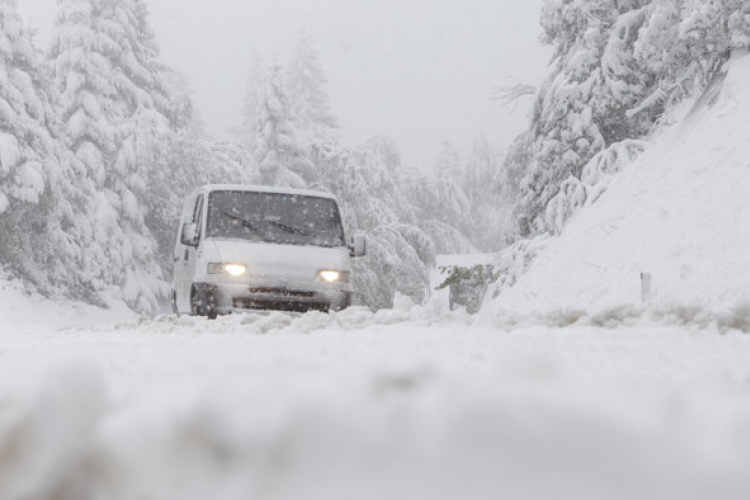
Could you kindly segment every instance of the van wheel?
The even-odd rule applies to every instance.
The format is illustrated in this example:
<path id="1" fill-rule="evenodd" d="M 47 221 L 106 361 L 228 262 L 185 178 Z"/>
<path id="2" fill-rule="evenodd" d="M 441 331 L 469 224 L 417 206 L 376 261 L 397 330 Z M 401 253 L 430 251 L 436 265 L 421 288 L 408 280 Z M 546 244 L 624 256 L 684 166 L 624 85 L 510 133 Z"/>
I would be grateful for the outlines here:
<path id="1" fill-rule="evenodd" d="M 197 290 L 194 286 L 191 290 L 191 297 L 190 301 L 191 307 L 191 315 L 196 316 L 203 316 L 212 320 L 217 318 L 218 314 L 215 305 L 215 298 L 212 294 Z"/>
<path id="2" fill-rule="evenodd" d="M 330 310 L 334 312 L 340 312 L 345 310 L 351 307 L 352 299 L 352 293 L 346 293 L 343 299 L 340 303 L 331 305 Z"/>

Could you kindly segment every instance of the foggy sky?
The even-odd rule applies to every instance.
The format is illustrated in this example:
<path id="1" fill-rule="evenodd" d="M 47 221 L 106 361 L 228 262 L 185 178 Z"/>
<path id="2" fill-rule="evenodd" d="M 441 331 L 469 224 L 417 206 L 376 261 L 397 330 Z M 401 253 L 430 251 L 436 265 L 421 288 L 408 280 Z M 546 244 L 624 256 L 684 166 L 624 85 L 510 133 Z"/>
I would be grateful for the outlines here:
<path id="1" fill-rule="evenodd" d="M 451 141 L 465 158 L 475 137 L 481 134 L 505 146 L 525 127 L 528 104 L 513 110 L 489 99 L 492 87 L 515 82 L 538 84 L 545 74 L 549 51 L 538 43 L 541 0 L 210 0 L 150 0 L 151 20 L 165 62 L 185 74 L 193 89 L 196 103 L 210 131 L 216 135 L 239 123 L 247 71 L 253 46 L 269 61 L 275 58 L 285 64 L 302 29 L 314 35 L 327 78 L 333 113 L 338 117 L 345 143 L 353 146 L 376 134 L 395 137 L 407 165 L 431 169 L 443 140 Z M 57 0 L 20 0 L 21 13 L 40 31 L 40 43 L 44 43 L 52 25 Z"/>

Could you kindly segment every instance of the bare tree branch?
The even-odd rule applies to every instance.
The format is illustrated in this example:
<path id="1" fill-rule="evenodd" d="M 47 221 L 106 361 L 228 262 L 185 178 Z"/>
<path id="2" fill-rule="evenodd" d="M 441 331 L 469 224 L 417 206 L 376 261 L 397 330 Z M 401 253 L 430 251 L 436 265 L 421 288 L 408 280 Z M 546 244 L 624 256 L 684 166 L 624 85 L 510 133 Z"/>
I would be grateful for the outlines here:
<path id="1" fill-rule="evenodd" d="M 495 87 L 492 92 L 491 99 L 501 101 L 506 105 L 515 107 L 518 103 L 518 101 L 525 97 L 533 97 L 537 91 L 536 86 L 524 84 L 514 84 L 506 86 Z"/>

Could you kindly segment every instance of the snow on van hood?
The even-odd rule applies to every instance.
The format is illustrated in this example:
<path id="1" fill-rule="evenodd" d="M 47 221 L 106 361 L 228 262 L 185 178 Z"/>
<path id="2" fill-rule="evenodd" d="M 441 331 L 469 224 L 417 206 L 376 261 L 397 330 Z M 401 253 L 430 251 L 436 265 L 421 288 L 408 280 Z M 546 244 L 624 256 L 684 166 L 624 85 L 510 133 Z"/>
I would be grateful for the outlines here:
<path id="1" fill-rule="evenodd" d="M 258 276 L 268 275 L 289 277 L 294 276 L 305 277 L 316 276 L 318 271 L 330 269 L 344 271 L 350 271 L 349 252 L 346 247 L 335 247 L 331 248 L 314 246 L 285 245 L 262 243 L 256 243 L 246 241 L 209 239 L 205 250 L 207 259 L 225 263 L 246 264 L 251 275 Z"/>

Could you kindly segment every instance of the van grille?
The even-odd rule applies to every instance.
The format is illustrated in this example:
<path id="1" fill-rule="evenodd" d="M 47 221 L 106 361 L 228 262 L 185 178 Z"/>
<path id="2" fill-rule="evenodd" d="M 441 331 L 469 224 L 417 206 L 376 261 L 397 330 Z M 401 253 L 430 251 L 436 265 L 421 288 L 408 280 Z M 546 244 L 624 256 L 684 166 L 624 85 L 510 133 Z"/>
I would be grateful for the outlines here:
<path id="1" fill-rule="evenodd" d="M 315 296 L 314 292 L 297 291 L 280 288 L 252 288 L 247 291 L 253 294 L 269 294 L 284 297 L 298 297 L 311 298 Z"/>
<path id="2" fill-rule="evenodd" d="M 276 300 L 258 300 L 245 297 L 233 298 L 233 306 L 235 309 L 256 310 L 268 310 L 290 312 L 299 312 L 318 311 L 327 312 L 330 308 L 330 303 L 308 302 L 280 301 Z"/>

